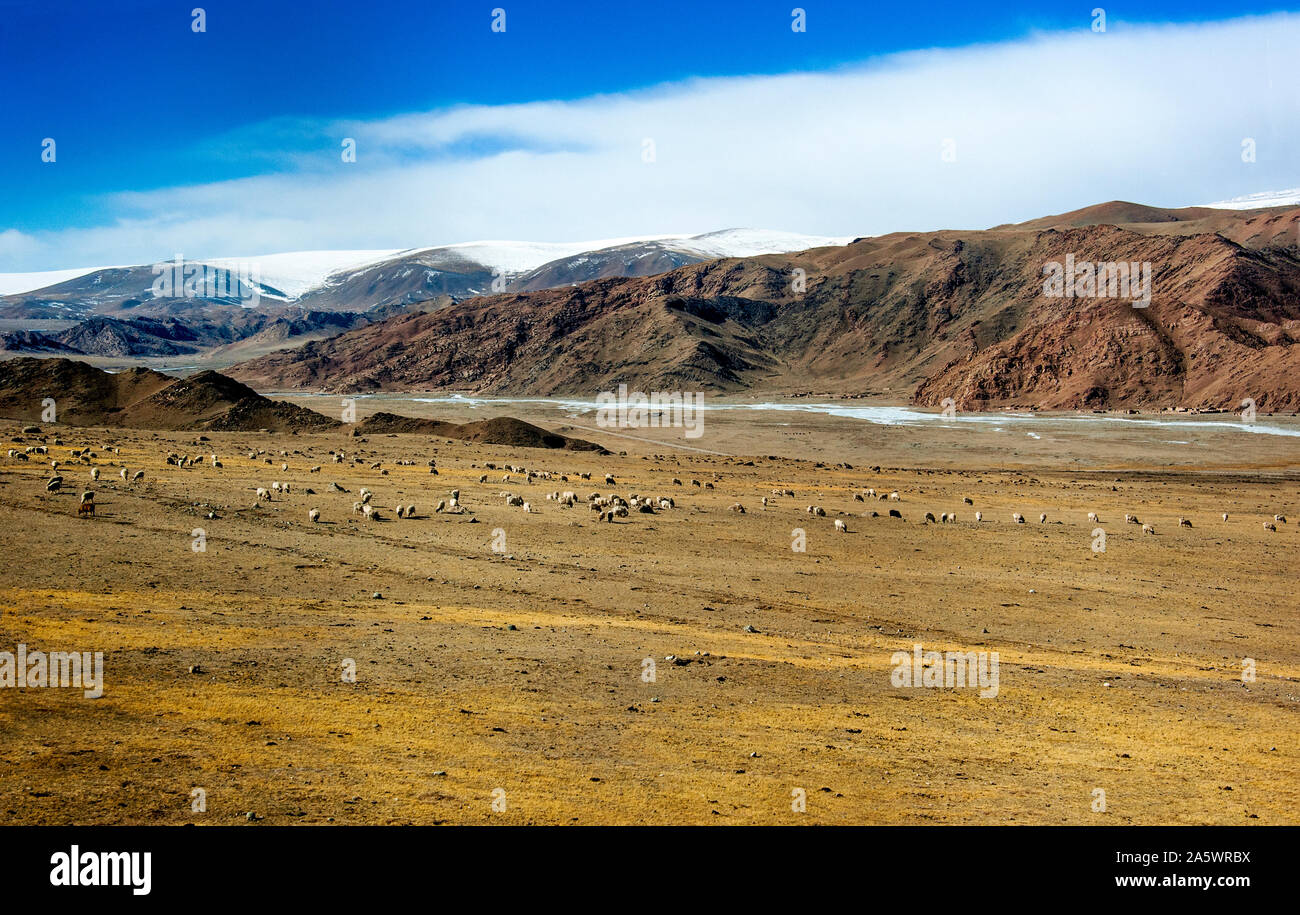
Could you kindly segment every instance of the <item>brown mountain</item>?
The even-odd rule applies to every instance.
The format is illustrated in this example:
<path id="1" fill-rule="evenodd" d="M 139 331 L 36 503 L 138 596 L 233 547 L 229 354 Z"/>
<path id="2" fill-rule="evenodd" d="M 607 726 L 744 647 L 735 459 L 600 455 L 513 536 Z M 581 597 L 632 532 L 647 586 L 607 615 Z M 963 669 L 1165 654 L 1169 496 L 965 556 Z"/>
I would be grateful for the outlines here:
<path id="1" fill-rule="evenodd" d="M 114 374 L 78 361 L 66 359 L 19 358 L 0 363 L 0 417 L 25 421 L 41 421 L 46 397 L 54 399 L 57 421 L 69 424 L 170 430 L 255 431 L 264 427 L 273 431 L 325 429 L 340 423 L 308 409 L 263 397 L 243 384 L 214 372 L 203 372 L 182 380 L 140 367 Z"/>
<path id="2" fill-rule="evenodd" d="M 54 399 L 57 422 L 78 426 L 98 426 L 166 430 L 225 431 L 326 431 L 344 424 L 309 409 L 263 397 L 240 382 L 208 370 L 180 380 L 142 367 L 112 374 L 76 360 L 26 357 L 0 362 L 0 419 L 45 422 L 46 398 Z M 505 446 L 605 452 L 601 446 L 548 431 L 512 417 L 500 417 L 462 424 L 378 412 L 355 426 L 356 434 L 414 433 Z"/>
<path id="3" fill-rule="evenodd" d="M 1263 410 L 1300 408 L 1300 208 L 1240 211 L 1193 208 L 1172 210 L 1115 202 L 1066 214 L 987 230 L 894 234 L 796 254 L 718 260 L 688 265 L 656 277 L 601 279 L 566 288 L 480 298 L 426 313 L 395 317 L 292 352 L 279 353 L 236 366 L 230 373 L 256 386 L 337 392 L 439 390 L 504 394 L 593 395 L 623 382 L 648 390 L 880 393 L 934 406 L 951 396 L 962 409 L 999 405 L 1075 408 L 1184 406 L 1234 408 L 1248 396 Z M 1120 298 L 1054 298 L 1044 295 L 1044 265 L 1071 256 L 1078 262 L 1150 262 L 1153 297 L 1145 309 Z"/>

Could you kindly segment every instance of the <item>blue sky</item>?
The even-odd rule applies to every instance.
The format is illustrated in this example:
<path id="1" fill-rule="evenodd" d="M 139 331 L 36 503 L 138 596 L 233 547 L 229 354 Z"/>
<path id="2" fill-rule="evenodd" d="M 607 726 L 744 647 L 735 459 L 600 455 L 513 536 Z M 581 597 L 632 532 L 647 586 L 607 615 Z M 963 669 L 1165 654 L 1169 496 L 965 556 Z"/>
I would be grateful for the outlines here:
<path id="1" fill-rule="evenodd" d="M 1282 9 L 1274 3 L 1148 2 L 1106 6 L 1107 34 L 1092 31 L 1092 2 L 968 3 L 762 2 L 546 3 L 498 0 L 481 3 L 314 2 L 0 2 L 0 59 L 6 86 L 0 101 L 0 271 L 147 261 L 183 246 L 204 257 L 312 247 L 401 247 L 491 237 L 569 238 L 715 229 L 760 220 L 766 227 L 829 234 L 989 224 L 1149 190 L 1145 202 L 1175 205 L 1300 184 L 1293 128 L 1300 90 L 1293 61 L 1295 16 L 1249 19 Z M 1050 49 L 1059 36 L 1064 68 L 1078 70 L 1064 88 L 1085 117 L 1099 113 L 1083 79 L 1090 70 L 1114 70 L 1122 42 L 1153 35 L 1150 68 L 1126 71 L 1127 84 L 1099 84 L 1118 107 L 1132 100 L 1152 107 L 1138 123 L 1169 131 L 1165 148 L 1153 142 L 1137 161 L 1109 159 L 1126 135 L 1098 145 L 1096 170 L 1001 131 L 985 137 L 978 127 L 980 105 L 1000 109 L 1057 64 Z M 1194 96 L 1169 97 L 1182 54 L 1215 45 L 1204 29 L 1237 20 L 1232 55 L 1209 54 L 1198 65 L 1252 103 L 1240 109 L 1216 89 L 1203 111 Z M 1028 172 L 1079 183 L 1073 195 L 1059 188 L 998 206 L 988 195 L 989 165 L 1009 149 L 1031 148 Z M 918 175 L 901 161 L 956 134 L 957 167 Z M 804 180 L 808 199 L 756 205 L 766 187 Z M 916 101 L 864 136 L 855 132 L 901 94 Z M 828 125 L 819 145 L 794 147 L 777 137 L 785 123 L 805 136 Z M 600 154 L 626 141 L 629 164 L 665 166 L 627 173 Z M 888 186 L 916 180 L 923 206 L 907 208 Z M 735 201 L 713 190 L 736 160 L 741 164 Z M 846 209 L 831 179 L 860 188 L 858 216 Z M 1185 154 L 1185 143 L 1223 145 L 1224 162 Z M 851 136 L 866 170 L 852 169 L 853 155 L 821 156 Z M 1169 124 L 1171 105 L 1182 118 L 1206 117 L 1203 135 Z M 1257 161 L 1242 164 L 1234 148 L 1247 136 L 1261 144 Z M 620 205 L 622 195 L 661 198 L 663 210 Z M 339 161 L 341 136 L 358 139 L 357 163 Z M 798 3 L 807 11 L 807 32 L 791 32 L 791 9 Z M 1128 44 L 1124 67 L 1139 66 L 1147 44 Z M 191 7 L 203 4 L 207 32 L 191 32 Z M 791 94 L 791 73 L 826 77 Z M 506 9 L 506 33 L 490 30 L 494 5 Z M 56 163 L 41 162 L 41 141 L 57 141 Z M 648 138 L 657 143 L 655 163 L 638 159 Z M 564 195 L 544 200 L 533 189 L 547 182 Z M 984 96 L 969 92 L 973 72 L 986 79 Z M 1156 173 L 1174 168 L 1182 185 L 1173 187 Z M 871 136 L 889 137 L 895 152 L 886 155 Z M 899 57 L 898 53 L 936 48 L 950 51 Z M 416 207 L 429 211 L 418 220 L 401 211 Z M 690 179 L 714 171 L 702 188 Z"/>

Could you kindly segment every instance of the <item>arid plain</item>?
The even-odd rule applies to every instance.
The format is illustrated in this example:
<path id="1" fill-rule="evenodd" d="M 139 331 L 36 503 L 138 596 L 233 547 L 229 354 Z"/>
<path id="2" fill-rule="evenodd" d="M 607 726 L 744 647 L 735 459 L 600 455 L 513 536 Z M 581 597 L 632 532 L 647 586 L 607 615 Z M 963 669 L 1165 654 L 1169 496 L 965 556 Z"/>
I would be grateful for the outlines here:
<path id="1" fill-rule="evenodd" d="M 630 439 L 604 434 L 587 418 L 515 404 L 497 409 L 625 454 L 517 449 L 414 435 L 159 433 L 0 423 L 5 449 L 47 445 L 49 455 L 0 459 L 0 650 L 103 651 L 104 696 L 87 700 L 78 689 L 0 689 L 0 815 L 5 823 L 188 823 L 1191 824 L 1300 823 L 1300 626 L 1294 586 L 1300 516 L 1300 439 L 1193 428 L 1183 431 L 1106 424 L 1018 427 L 883 426 L 830 416 L 736 411 L 711 414 L 698 441 L 666 429 Z M 993 699 L 968 689 L 894 687 L 891 656 L 920 643 L 927 650 L 998 651 L 1001 683 Z M 584 502 L 589 493 L 672 497 L 675 507 L 601 523 Z M 371 489 L 383 520 L 368 522 L 352 512 L 362 486 Z M 223 467 L 167 465 L 167 453 L 219 456 Z M 460 421 L 494 409 L 425 407 L 429 414 Z M 77 518 L 81 489 L 95 490 L 96 517 Z M 257 504 L 255 488 L 290 482 L 291 491 Z M 63 462 L 64 489 L 46 492 L 52 458 Z M 99 482 L 69 452 L 90 447 Z M 466 513 L 435 513 L 455 488 Z M 545 497 L 568 489 L 580 498 L 570 509 Z M 505 491 L 524 496 L 533 512 L 505 504 Z M 925 514 L 957 513 L 953 524 L 926 524 Z M 530 482 L 507 464 L 553 475 Z M 396 504 L 416 504 L 415 518 L 395 518 Z"/>

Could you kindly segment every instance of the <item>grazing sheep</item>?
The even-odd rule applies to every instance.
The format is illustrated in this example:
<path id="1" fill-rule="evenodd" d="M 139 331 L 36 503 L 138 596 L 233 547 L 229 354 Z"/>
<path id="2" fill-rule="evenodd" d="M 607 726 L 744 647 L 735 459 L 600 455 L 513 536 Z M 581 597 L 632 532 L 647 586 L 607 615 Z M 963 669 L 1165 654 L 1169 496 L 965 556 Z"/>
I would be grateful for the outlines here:
<path id="1" fill-rule="evenodd" d="M 964 497 L 963 502 L 964 504 L 973 506 L 973 500 L 969 497 Z"/>
<path id="2" fill-rule="evenodd" d="M 85 515 L 95 516 L 95 503 L 92 501 L 83 501 L 78 508 L 78 517 Z"/>
<path id="3" fill-rule="evenodd" d="M 889 509 L 889 517 L 903 519 L 900 511 L 896 509 Z"/>
<path id="4" fill-rule="evenodd" d="M 975 514 L 975 521 L 978 523 L 982 522 L 982 512 L 978 511 Z"/>
<path id="5" fill-rule="evenodd" d="M 94 491 L 82 491 L 80 502 L 84 503 L 89 502 L 93 502 L 94 498 Z"/>
<path id="6" fill-rule="evenodd" d="M 1094 523 L 1098 522 L 1098 515 L 1094 512 L 1089 512 L 1087 515 L 1087 519 L 1090 523 Z"/>
<path id="7" fill-rule="evenodd" d="M 396 517 L 400 519 L 400 518 L 404 517 L 405 511 L 404 506 L 398 504 L 394 509 Z"/>
<path id="8" fill-rule="evenodd" d="M 353 514 L 362 514 L 363 504 L 358 501 L 354 501 L 353 506 Z"/>
<path id="9" fill-rule="evenodd" d="M 525 513 L 531 513 L 531 504 L 525 500 L 522 504 L 522 511 Z"/>
<path id="10" fill-rule="evenodd" d="M 1019 513 L 1013 513 L 1013 522 L 1017 524 L 1021 524 L 1025 523 L 1024 517 Z"/>
<path id="11" fill-rule="evenodd" d="M 1277 529 L 1275 524 L 1271 522 L 1264 522 L 1264 528 L 1269 531 L 1274 531 L 1275 533 Z"/>
<path id="12" fill-rule="evenodd" d="M 1153 526 L 1149 524 L 1142 524 L 1142 532 L 1145 534 L 1150 534 L 1154 535 L 1155 533 Z"/>
<path id="13" fill-rule="evenodd" d="M 49 492 L 54 492 L 60 489 L 63 481 L 62 476 L 54 476 L 46 483 L 46 490 Z"/>
<path id="14" fill-rule="evenodd" d="M 313 473 L 313 474 L 321 472 L 321 465 L 316 465 L 309 468 L 309 473 Z"/>
<path id="15" fill-rule="evenodd" d="M 377 514 L 374 509 L 370 504 L 364 504 L 362 507 L 363 518 L 367 521 L 371 521 L 376 520 Z"/>
<path id="16" fill-rule="evenodd" d="M 1274 517 L 1274 522 L 1284 523 L 1287 521 L 1286 517 L 1280 514 L 1276 514 Z"/>
<path id="17" fill-rule="evenodd" d="M 865 500 L 863 495 L 858 493 L 853 493 L 853 500 L 857 502 L 864 502 Z"/>
<path id="18" fill-rule="evenodd" d="M 95 467 L 91 469 L 90 474 L 92 481 L 98 481 L 100 476 L 100 472 L 99 468 Z"/>
<path id="19" fill-rule="evenodd" d="M 1179 527 L 1186 527 L 1191 528 L 1192 524 L 1190 520 L 1185 518 L 1180 517 L 1178 520 Z"/>
<path id="20" fill-rule="evenodd" d="M 406 507 L 406 517 L 409 519 L 415 517 L 416 510 L 416 506 L 413 504 L 408 504 Z"/>
<path id="21" fill-rule="evenodd" d="M 936 523 L 936 519 L 933 513 L 930 512 L 926 512 L 923 520 L 927 523 Z"/>
<path id="22" fill-rule="evenodd" d="M 672 480 L 672 485 L 680 486 L 683 485 L 680 479 L 674 477 Z"/>
<path id="23" fill-rule="evenodd" d="M 1222 521 L 1227 522 L 1229 517 L 1227 512 L 1226 514 L 1226 512 L 1222 514 Z"/>
<path id="24" fill-rule="evenodd" d="M 875 498 L 877 495 L 876 491 L 874 488 L 870 488 L 866 490 L 866 495 Z"/>
<path id="25" fill-rule="evenodd" d="M 840 519 L 835 519 L 834 524 L 835 528 L 837 532 L 846 533 L 847 531 L 847 527 L 844 521 Z"/>
<path id="26" fill-rule="evenodd" d="M 281 467 L 282 472 L 287 472 L 289 468 L 287 463 L 283 463 L 282 462 Z"/>
<path id="27" fill-rule="evenodd" d="M 137 482 L 143 480 L 144 476 L 144 471 L 136 471 L 132 477 L 130 482 Z"/>
<path id="28" fill-rule="evenodd" d="M 605 474 L 605 481 L 606 485 L 615 485 L 615 479 L 612 474 Z"/>
<path id="29" fill-rule="evenodd" d="M 373 493 L 367 489 L 362 489 L 360 492 L 360 499 L 363 504 L 369 504 L 373 496 Z"/>
<path id="30" fill-rule="evenodd" d="M 319 522 L 321 515 L 320 511 L 314 508 L 309 511 L 309 520 L 311 523 L 315 523 Z"/>
<path id="31" fill-rule="evenodd" d="M 271 501 L 271 493 L 265 488 L 259 486 L 256 490 L 256 499 L 260 501 Z"/>
<path id="32" fill-rule="evenodd" d="M 1138 518 L 1136 516 L 1125 513 L 1125 523 L 1131 523 L 1136 524 L 1140 523 Z"/>
<path id="33" fill-rule="evenodd" d="M 1040 516 L 1039 523 L 1046 523 L 1047 517 L 1046 513 L 1041 513 Z"/>
<path id="34" fill-rule="evenodd" d="M 450 493 L 450 497 L 453 503 L 458 502 L 460 495 L 460 489 L 453 489 Z"/>
<path id="35" fill-rule="evenodd" d="M 888 499 L 890 501 L 894 501 L 896 502 L 901 501 L 901 497 L 898 491 L 894 491 L 889 494 Z"/>
<path id="36" fill-rule="evenodd" d="M 487 482 L 487 474 L 482 474 L 479 478 L 479 484 L 483 484 Z"/>
<path id="37" fill-rule="evenodd" d="M 701 485 L 699 481 L 695 479 L 691 479 L 691 485 L 695 487 L 700 487 Z"/>
<path id="38" fill-rule="evenodd" d="M 120 472 L 120 476 L 123 481 L 126 481 L 128 478 L 128 473 L 127 468 L 123 467 Z"/>
<path id="39" fill-rule="evenodd" d="M 769 504 L 769 499 L 766 497 L 761 498 L 761 506 L 765 511 Z"/>
<path id="40" fill-rule="evenodd" d="M 737 502 L 738 503 L 733 503 L 730 507 L 731 511 L 743 514 L 745 510 L 742 504 Z"/>

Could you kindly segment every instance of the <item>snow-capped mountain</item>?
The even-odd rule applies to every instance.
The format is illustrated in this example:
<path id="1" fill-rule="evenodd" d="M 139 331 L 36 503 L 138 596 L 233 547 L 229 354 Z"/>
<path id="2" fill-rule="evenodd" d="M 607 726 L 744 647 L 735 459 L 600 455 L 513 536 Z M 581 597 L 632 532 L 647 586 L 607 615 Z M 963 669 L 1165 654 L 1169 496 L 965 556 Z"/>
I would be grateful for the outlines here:
<path id="1" fill-rule="evenodd" d="M 1235 209 L 1240 210 L 1284 206 L 1300 205 L 1300 187 L 1287 190 L 1263 192 L 1242 196 L 1219 202 L 1201 205 L 1208 208 L 1223 209 Z"/>
<path id="2" fill-rule="evenodd" d="M 289 306 L 328 311 L 365 311 L 397 308 L 446 295 L 456 298 L 566 284 L 605 276 L 640 276 L 707 259 L 781 253 L 847 243 L 852 240 L 766 230 L 730 229 L 699 235 L 661 235 L 565 243 L 498 241 L 477 241 L 442 246 L 396 250 L 305 251 L 194 261 L 232 276 L 251 277 L 258 293 L 257 305 L 272 309 Z M 157 274 L 152 264 L 0 275 L 0 317 L 74 318 L 140 309 L 145 313 L 175 313 L 209 305 L 250 305 L 249 297 L 187 298 L 179 294 L 160 301 L 151 291 Z"/>

